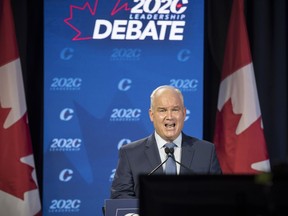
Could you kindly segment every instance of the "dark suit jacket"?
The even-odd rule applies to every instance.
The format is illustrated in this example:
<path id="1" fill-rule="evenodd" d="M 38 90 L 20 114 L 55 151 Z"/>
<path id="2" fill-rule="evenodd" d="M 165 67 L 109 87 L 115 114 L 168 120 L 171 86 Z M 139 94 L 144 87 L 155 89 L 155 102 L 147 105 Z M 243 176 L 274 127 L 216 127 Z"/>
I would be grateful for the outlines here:
<path id="1" fill-rule="evenodd" d="M 135 198 L 139 198 L 139 184 L 138 179 L 140 174 L 148 174 L 161 163 L 161 161 L 154 134 L 154 133 L 148 137 L 142 139 L 128 144 L 121 147 L 119 151 L 119 159 L 118 164 L 111 189 L 111 199 Z M 182 133 L 182 140 L 181 163 L 185 166 L 180 168 L 180 174 L 190 174 L 192 169 L 194 174 L 221 174 L 221 169 L 217 157 L 214 144 L 207 141 L 200 140 L 196 138 L 188 136 Z M 159 174 L 163 174 L 163 168 L 161 167 L 152 175 Z M 190 170 L 185 169 L 187 166 Z"/>

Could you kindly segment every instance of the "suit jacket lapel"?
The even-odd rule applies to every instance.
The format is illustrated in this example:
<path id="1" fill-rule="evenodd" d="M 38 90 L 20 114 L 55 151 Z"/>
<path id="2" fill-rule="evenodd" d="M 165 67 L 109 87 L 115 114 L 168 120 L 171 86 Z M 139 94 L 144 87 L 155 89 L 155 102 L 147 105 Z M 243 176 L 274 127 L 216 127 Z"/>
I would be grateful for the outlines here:
<path id="1" fill-rule="evenodd" d="M 154 133 L 148 139 L 147 143 L 145 145 L 145 153 L 151 165 L 151 171 L 158 166 L 161 162 L 161 161 L 157 145 L 155 138 Z M 163 166 L 161 169 L 161 167 L 154 173 L 163 173 Z"/>
<path id="2" fill-rule="evenodd" d="M 192 148 L 193 144 L 188 142 L 188 140 L 185 134 L 182 134 L 182 142 L 181 159 L 181 163 L 188 167 L 189 168 L 191 168 L 192 164 L 192 162 L 194 155 L 194 149 Z M 183 167 L 180 168 L 180 173 L 184 174 L 185 173 L 189 173 L 189 171 Z"/>

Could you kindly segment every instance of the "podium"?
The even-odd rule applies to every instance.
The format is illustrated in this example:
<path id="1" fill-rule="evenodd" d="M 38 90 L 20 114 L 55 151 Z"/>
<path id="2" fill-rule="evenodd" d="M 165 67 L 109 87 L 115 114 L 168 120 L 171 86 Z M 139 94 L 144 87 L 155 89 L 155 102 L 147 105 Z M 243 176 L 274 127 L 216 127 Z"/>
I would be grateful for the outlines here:
<path id="1" fill-rule="evenodd" d="M 222 216 L 253 216 L 257 215 L 268 216 L 272 216 L 288 215 L 288 203 L 287 199 L 288 189 L 288 175 L 273 174 L 265 174 L 261 175 L 168 175 L 146 175 L 140 176 L 140 190 L 139 199 L 109 199 L 105 200 L 106 211 L 105 216 L 157 216 L 161 215 L 170 216 L 189 216 L 193 215 L 208 216 L 220 214 Z"/>
<path id="2" fill-rule="evenodd" d="M 138 216 L 139 214 L 138 199 L 106 199 L 105 202 L 105 216 Z"/>
<path id="3" fill-rule="evenodd" d="M 266 216 L 269 211 L 268 207 L 270 195 L 270 190 L 269 185 L 263 183 L 258 179 L 256 175 L 149 175 L 151 176 L 144 175 L 140 177 L 139 216 L 157 216 L 161 215 L 170 216 L 189 216 L 193 215 L 200 216 L 209 216 L 213 215 L 230 216 L 250 216 L 261 215 Z"/>

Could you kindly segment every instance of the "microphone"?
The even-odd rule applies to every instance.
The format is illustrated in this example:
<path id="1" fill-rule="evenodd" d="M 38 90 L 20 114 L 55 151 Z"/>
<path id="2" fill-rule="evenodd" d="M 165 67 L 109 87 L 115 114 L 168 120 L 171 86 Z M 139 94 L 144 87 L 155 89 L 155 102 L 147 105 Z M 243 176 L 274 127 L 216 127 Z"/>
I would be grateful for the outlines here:
<path id="1" fill-rule="evenodd" d="M 165 162 L 166 164 L 166 160 L 167 161 L 169 157 L 171 157 L 174 159 L 172 160 L 176 160 L 172 157 L 173 153 L 174 153 L 174 148 L 171 148 L 165 147 L 165 152 L 168 156 L 165 160 L 152 170 L 148 175 L 150 175 L 157 171 Z"/>
<path id="2" fill-rule="evenodd" d="M 176 159 L 175 161 L 175 157 L 173 157 L 174 152 L 174 148 L 170 148 L 166 147 L 165 149 L 165 153 L 168 155 L 167 159 L 166 159 L 167 161 L 168 157 L 172 157 L 172 158 L 175 162 L 189 171 L 189 172 L 194 173 L 193 170 L 186 166 L 180 162 L 179 163 Z"/>
<path id="3" fill-rule="evenodd" d="M 165 147 L 165 153 L 169 156 L 167 157 L 171 157 L 174 158 L 172 157 L 174 153 L 174 148 L 171 148 Z"/>

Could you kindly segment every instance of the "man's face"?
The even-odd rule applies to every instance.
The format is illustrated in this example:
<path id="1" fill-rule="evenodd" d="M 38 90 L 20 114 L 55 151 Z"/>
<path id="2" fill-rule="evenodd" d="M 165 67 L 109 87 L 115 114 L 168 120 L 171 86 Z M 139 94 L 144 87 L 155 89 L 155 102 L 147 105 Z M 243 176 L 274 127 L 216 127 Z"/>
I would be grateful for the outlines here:
<path id="1" fill-rule="evenodd" d="M 184 125 L 184 121 L 186 114 L 186 110 L 179 95 L 174 91 L 170 89 L 161 89 L 155 94 L 153 102 L 152 107 L 149 111 L 150 120 L 153 122 L 156 131 L 164 140 L 168 141 L 172 141 L 178 137 L 182 130 Z"/>

